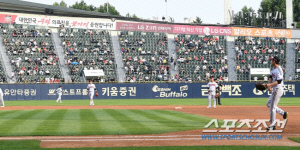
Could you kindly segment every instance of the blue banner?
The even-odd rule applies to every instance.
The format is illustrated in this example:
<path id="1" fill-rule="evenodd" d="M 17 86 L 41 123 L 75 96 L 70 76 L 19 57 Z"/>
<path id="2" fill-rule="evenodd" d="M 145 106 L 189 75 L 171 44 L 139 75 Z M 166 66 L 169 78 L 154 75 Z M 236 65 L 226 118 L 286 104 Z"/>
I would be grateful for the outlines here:
<path id="1" fill-rule="evenodd" d="M 122 84 L 95 84 L 97 88 L 99 94 L 98 98 L 96 97 L 93 99 L 154 99 L 177 98 L 206 98 L 208 94 L 206 86 L 206 83 L 163 83 L 159 84 L 151 83 L 145 83 L 135 84 L 126 83 Z M 4 99 L 9 101 L 16 100 L 52 100 L 57 99 L 57 95 L 56 90 L 59 86 L 58 84 L 8 84 L 6 85 L 2 85 L 0 86 L 4 94 Z M 263 92 L 256 90 L 255 83 L 223 83 L 221 94 L 221 97 L 226 98 L 239 97 L 243 98 L 264 97 L 268 97 L 271 93 L 267 91 Z M 62 84 L 63 88 L 63 92 L 62 97 L 63 100 L 72 100 L 89 99 L 88 94 L 87 88 L 87 84 Z M 300 92 L 296 92 L 296 89 L 300 89 L 300 83 L 287 82 L 284 86 L 284 93 L 283 97 L 300 97 Z"/>

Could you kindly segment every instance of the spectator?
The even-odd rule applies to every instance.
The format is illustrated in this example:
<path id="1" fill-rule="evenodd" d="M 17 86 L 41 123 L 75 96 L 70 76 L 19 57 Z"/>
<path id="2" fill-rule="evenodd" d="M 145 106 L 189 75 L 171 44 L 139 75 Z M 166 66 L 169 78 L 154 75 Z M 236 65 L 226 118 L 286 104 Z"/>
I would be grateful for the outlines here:
<path id="1" fill-rule="evenodd" d="M 50 75 L 50 71 L 48 69 L 45 71 L 46 75 Z"/>

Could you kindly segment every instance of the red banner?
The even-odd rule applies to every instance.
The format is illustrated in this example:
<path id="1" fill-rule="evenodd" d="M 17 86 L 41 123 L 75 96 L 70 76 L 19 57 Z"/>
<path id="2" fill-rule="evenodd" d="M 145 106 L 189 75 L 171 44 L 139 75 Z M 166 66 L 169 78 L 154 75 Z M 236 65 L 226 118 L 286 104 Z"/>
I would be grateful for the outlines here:
<path id="1" fill-rule="evenodd" d="M 17 15 L 12 15 L 4 14 L 0 14 L 0 23 L 5 23 L 10 24 L 8 23 L 13 23 L 17 17 Z"/>
<path id="2" fill-rule="evenodd" d="M 133 31 L 137 31 L 152 32 L 163 32 L 172 33 L 173 29 L 173 25 L 161 24 L 157 24 L 143 23 L 139 23 L 123 22 L 117 22 L 116 29 L 117 30 Z"/>

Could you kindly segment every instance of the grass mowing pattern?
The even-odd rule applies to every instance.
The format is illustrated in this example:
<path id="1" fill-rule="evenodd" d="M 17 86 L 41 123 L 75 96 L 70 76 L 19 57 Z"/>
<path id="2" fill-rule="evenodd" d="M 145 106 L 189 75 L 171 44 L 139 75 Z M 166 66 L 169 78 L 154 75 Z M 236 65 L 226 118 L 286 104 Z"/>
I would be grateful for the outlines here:
<path id="1" fill-rule="evenodd" d="M 124 128 L 131 134 L 144 134 L 143 132 L 150 133 L 154 132 L 147 126 L 144 125 L 139 122 L 141 121 L 137 121 L 133 119 L 126 115 L 126 113 L 123 113 L 123 110 L 121 110 L 107 109 L 106 112 L 121 124 L 123 128 Z"/>
<path id="2" fill-rule="evenodd" d="M 114 119 L 113 116 L 112 116 L 106 111 L 102 109 L 93 109 L 93 111 L 96 115 L 97 119 L 101 121 L 101 126 L 103 130 L 103 132 L 101 132 L 105 135 L 106 133 L 107 135 L 112 134 L 116 135 L 123 134 L 130 134 L 120 123 L 119 121 Z M 116 129 L 118 130 L 115 130 Z"/>
<path id="3" fill-rule="evenodd" d="M 97 133 L 102 133 L 103 130 L 101 130 L 101 123 L 97 118 L 95 114 L 92 110 L 91 110 L 84 109 L 80 110 L 80 135 L 97 135 Z"/>
<path id="4" fill-rule="evenodd" d="M 74 135 L 78 134 L 78 131 L 80 131 L 80 127 L 78 122 L 79 119 L 80 121 L 80 111 L 78 108 L 77 110 L 69 111 L 68 111 L 65 113 L 61 123 L 60 124 L 59 130 L 57 131 L 61 134 L 66 135 Z M 70 130 L 71 129 L 73 130 Z"/>
<path id="5" fill-rule="evenodd" d="M 8 150 L 12 149 L 13 150 L 72 150 L 76 149 L 95 150 L 142 150 L 171 150 L 200 150 L 198 149 L 205 150 L 216 150 L 220 149 L 225 150 L 272 150 L 279 150 L 277 149 L 284 150 L 295 150 L 300 148 L 298 147 L 293 147 L 285 146 L 287 147 L 279 146 L 179 146 L 149 147 L 123 147 L 103 148 L 57 148 L 45 149 L 40 147 L 40 141 L 30 140 L 26 140 L 20 141 L 14 140 L 12 141 L 0 141 L 0 150 Z"/>
<path id="6" fill-rule="evenodd" d="M 60 124 L 61 123 L 63 118 L 64 118 L 64 114 L 69 110 L 53 110 L 48 112 L 52 114 L 50 115 L 46 118 L 45 119 L 32 133 L 29 134 L 31 135 L 59 135 L 61 134 L 56 131 L 59 130 Z M 68 124 L 65 125 L 68 126 Z"/>
<path id="7" fill-rule="evenodd" d="M 183 130 L 190 130 L 188 129 L 192 128 L 192 124 L 191 126 L 187 126 L 183 123 L 182 123 L 180 118 L 176 119 L 178 120 L 173 120 L 166 118 L 160 116 L 160 115 L 155 114 L 151 113 L 154 111 L 148 110 L 129 110 L 135 113 L 143 116 L 149 119 L 159 123 L 163 126 L 170 127 L 168 132 L 172 132 L 173 131 L 169 131 L 173 129 L 185 131 Z M 197 124 L 203 128 L 204 126 Z M 210 120 L 205 122 L 207 124 Z"/>
<path id="8" fill-rule="evenodd" d="M 11 111 L 1 111 L 0 113 L 0 117 L 4 116 L 8 114 L 11 114 L 22 110 L 13 110 Z"/>
<path id="9" fill-rule="evenodd" d="M 93 109 L 83 109 L 79 110 L 65 109 L 57 110 L 21 110 L 17 111 L 13 110 L 5 110 L 1 111 L 0 124 L 0 136 L 20 136 L 31 135 L 35 136 L 40 135 L 105 135 L 128 134 L 156 134 L 170 132 L 182 131 L 196 129 L 202 129 L 210 120 L 210 118 L 184 113 L 167 110 L 133 110 Z"/>
<path id="10" fill-rule="evenodd" d="M 207 104 L 207 98 L 200 98 L 198 99 L 137 99 L 107 100 L 95 100 L 95 104 L 98 105 L 182 105 L 202 105 L 206 106 Z M 6 106 L 68 106 L 72 105 L 74 106 L 78 106 L 82 105 L 87 106 L 89 105 L 89 100 L 63 100 L 63 103 L 56 103 L 55 100 L 43 100 L 39 101 L 35 100 L 31 100 L 29 101 L 7 101 L 5 102 Z M 254 106 L 265 106 L 268 99 L 268 97 L 264 98 L 221 98 L 221 101 L 223 105 L 233 105 Z M 281 106 L 300 106 L 300 103 L 299 98 L 292 98 L 282 97 L 278 105 Z"/>
<path id="11" fill-rule="evenodd" d="M 30 111 L 25 111 L 19 115 L 15 117 L 8 120 L 7 120 L 1 124 L 0 125 L 1 129 L 6 129 L 4 130 L 0 130 L 0 135 L 10 135 L 11 132 L 15 132 L 11 130 L 13 129 L 13 128 L 17 126 L 22 126 L 25 121 L 29 119 L 33 116 L 45 110 L 28 110 Z"/>

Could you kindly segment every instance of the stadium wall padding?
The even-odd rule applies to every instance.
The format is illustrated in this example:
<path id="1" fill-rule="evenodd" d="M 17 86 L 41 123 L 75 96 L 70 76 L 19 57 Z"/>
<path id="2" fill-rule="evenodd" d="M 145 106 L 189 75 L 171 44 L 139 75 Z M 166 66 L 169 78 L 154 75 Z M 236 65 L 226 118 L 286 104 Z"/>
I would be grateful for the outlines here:
<path id="1" fill-rule="evenodd" d="M 206 86 L 206 83 L 163 83 L 159 84 L 153 83 L 145 84 L 125 83 L 123 84 L 95 84 L 97 88 L 99 94 L 98 98 L 94 97 L 94 99 L 156 99 L 179 98 L 206 98 L 208 94 Z M 56 89 L 60 86 L 57 84 L 7 84 L 0 86 L 3 91 L 5 101 L 24 100 L 52 100 L 57 99 Z M 252 83 L 224 83 L 222 88 L 221 97 L 226 98 L 247 98 L 264 97 L 268 97 L 271 93 L 267 91 L 263 92 L 256 90 L 254 82 Z M 87 91 L 87 84 L 63 84 L 63 90 L 65 90 L 62 95 L 62 100 L 72 100 L 89 99 Z M 300 83 L 289 82 L 285 84 L 284 89 L 284 93 L 283 97 L 300 97 L 300 92 L 296 92 L 300 87 Z"/>

